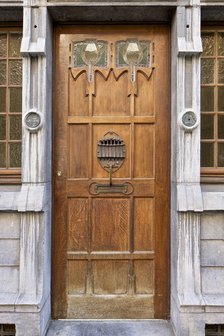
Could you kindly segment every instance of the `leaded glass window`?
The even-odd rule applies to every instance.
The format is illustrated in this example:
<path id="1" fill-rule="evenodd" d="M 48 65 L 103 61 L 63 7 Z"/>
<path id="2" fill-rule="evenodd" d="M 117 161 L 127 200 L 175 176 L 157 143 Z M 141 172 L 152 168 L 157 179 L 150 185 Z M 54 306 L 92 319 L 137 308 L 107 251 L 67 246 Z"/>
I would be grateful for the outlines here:
<path id="1" fill-rule="evenodd" d="M 10 179 L 13 181 L 17 180 L 20 173 L 21 161 L 21 151 L 22 129 L 22 59 L 20 53 L 20 48 L 22 33 L 19 31 L 12 29 L 8 30 L 0 30 L 0 174 L 1 182 Z"/>
<path id="2" fill-rule="evenodd" d="M 201 59 L 201 160 L 202 174 L 207 175 L 224 175 L 224 30 L 210 30 L 202 32 L 203 53 Z"/>

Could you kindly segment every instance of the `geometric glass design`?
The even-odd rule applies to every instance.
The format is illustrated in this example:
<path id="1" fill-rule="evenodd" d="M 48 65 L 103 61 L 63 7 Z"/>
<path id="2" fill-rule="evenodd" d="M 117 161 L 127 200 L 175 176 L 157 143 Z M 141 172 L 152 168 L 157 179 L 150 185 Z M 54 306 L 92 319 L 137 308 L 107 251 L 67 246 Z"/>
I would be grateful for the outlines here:
<path id="1" fill-rule="evenodd" d="M 94 66 L 100 67 L 104 67 L 104 68 L 108 67 L 108 44 L 106 41 L 96 40 L 87 40 L 83 41 L 75 42 L 73 44 L 73 67 Z"/>
<path id="2" fill-rule="evenodd" d="M 116 66 L 119 67 L 135 66 L 142 67 L 150 67 L 150 42 L 148 41 L 139 41 L 135 39 L 129 39 L 125 41 L 120 41 L 116 42 Z"/>

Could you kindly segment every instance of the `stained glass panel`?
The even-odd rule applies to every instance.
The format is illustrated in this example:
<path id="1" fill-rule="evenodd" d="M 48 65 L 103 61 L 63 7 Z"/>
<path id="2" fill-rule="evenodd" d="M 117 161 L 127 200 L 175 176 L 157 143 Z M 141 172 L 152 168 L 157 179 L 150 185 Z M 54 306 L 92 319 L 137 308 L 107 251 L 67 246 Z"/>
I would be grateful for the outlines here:
<path id="1" fill-rule="evenodd" d="M 6 57 L 7 57 L 7 34 L 0 34 L 0 56 L 1 58 Z"/>
<path id="2" fill-rule="evenodd" d="M 218 35 L 218 55 L 220 56 L 224 56 L 224 32 L 219 32 Z"/>
<path id="3" fill-rule="evenodd" d="M 219 143 L 218 146 L 218 166 L 220 167 L 224 167 L 224 143 Z"/>
<path id="4" fill-rule="evenodd" d="M 131 63 L 127 61 L 127 52 L 130 45 L 131 43 L 132 45 L 132 49 L 137 45 L 138 47 L 135 48 L 135 50 L 130 50 L 132 51 L 132 55 L 136 54 L 137 50 L 141 55 L 141 58 L 139 55 L 139 60 L 137 60 L 137 65 L 141 67 L 149 67 L 150 65 L 150 43 L 151 42 L 147 41 L 127 40 L 129 41 L 118 41 L 116 44 L 116 66 L 118 67 L 122 67 L 127 66 Z"/>
<path id="5" fill-rule="evenodd" d="M 213 111 L 214 109 L 214 87 L 202 87 L 201 90 L 201 111 L 206 112 Z"/>
<path id="6" fill-rule="evenodd" d="M 214 54 L 214 40 L 215 36 L 214 33 L 210 32 L 207 32 L 202 34 L 202 38 L 203 52 L 203 56 L 213 56 Z"/>
<path id="7" fill-rule="evenodd" d="M 12 143 L 10 144 L 9 145 L 9 153 L 10 163 L 10 167 L 15 168 L 17 168 L 21 166 L 21 143 Z"/>
<path id="8" fill-rule="evenodd" d="M 0 140 L 5 140 L 6 138 L 6 116 L 2 115 L 0 115 Z"/>
<path id="9" fill-rule="evenodd" d="M 213 167 L 214 165 L 214 144 L 212 143 L 203 143 L 202 141 L 201 146 L 201 166 L 204 167 Z"/>
<path id="10" fill-rule="evenodd" d="M 0 87 L 0 112 L 6 112 L 6 88 L 2 87 Z"/>
<path id="11" fill-rule="evenodd" d="M 6 61 L 4 60 L 0 60 L 0 85 L 6 85 Z"/>
<path id="12" fill-rule="evenodd" d="M 15 33 L 9 35 L 9 57 L 20 57 L 20 49 L 21 41 L 22 37 L 21 34 Z"/>
<path id="13" fill-rule="evenodd" d="M 214 82 L 214 59 L 202 59 L 201 62 L 201 83 L 204 84 L 210 84 Z"/>
<path id="14" fill-rule="evenodd" d="M 12 85 L 21 85 L 22 83 L 22 61 L 20 60 L 10 60 L 9 63 L 9 84 Z"/>
<path id="15" fill-rule="evenodd" d="M 14 116 L 10 116 L 10 140 L 20 140 L 22 136 L 22 119 L 21 115 L 12 115 Z"/>
<path id="16" fill-rule="evenodd" d="M 100 67 L 107 67 L 108 65 L 108 43 L 104 41 L 94 40 L 90 41 L 85 41 L 75 42 L 73 45 L 73 66 L 76 67 L 82 67 L 86 65 L 91 64 Z"/>
<path id="17" fill-rule="evenodd" d="M 10 112 L 21 112 L 22 110 L 22 88 L 10 88 Z"/>
<path id="18" fill-rule="evenodd" d="M 218 138 L 220 139 L 224 139 L 224 115 L 219 115 L 218 118 Z"/>
<path id="19" fill-rule="evenodd" d="M 218 63 L 218 82 L 223 84 L 224 82 L 224 60 L 219 60 Z"/>
<path id="20" fill-rule="evenodd" d="M 214 137 L 214 116 L 212 115 L 206 115 L 202 114 L 201 117 L 201 138 L 204 139 L 213 139 Z"/>
<path id="21" fill-rule="evenodd" d="M 5 168 L 6 166 L 6 144 L 4 143 L 0 143 L 0 168 Z"/>

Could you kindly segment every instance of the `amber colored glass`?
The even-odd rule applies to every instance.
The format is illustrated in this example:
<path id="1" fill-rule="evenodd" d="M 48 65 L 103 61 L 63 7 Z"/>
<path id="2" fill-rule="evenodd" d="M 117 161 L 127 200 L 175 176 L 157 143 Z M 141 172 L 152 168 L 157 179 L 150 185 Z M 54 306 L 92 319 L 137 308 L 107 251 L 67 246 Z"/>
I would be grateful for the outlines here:
<path id="1" fill-rule="evenodd" d="M 214 111 L 214 87 L 202 87 L 201 90 L 201 111 L 204 112 L 209 112 Z"/>
<path id="2" fill-rule="evenodd" d="M 218 166 L 220 167 L 224 167 L 224 143 L 218 143 Z"/>
<path id="3" fill-rule="evenodd" d="M 22 35 L 19 33 L 13 33 L 9 35 L 9 57 L 20 57 L 20 50 Z"/>
<path id="4" fill-rule="evenodd" d="M 20 115 L 11 115 L 10 118 L 10 140 L 20 140 L 22 136 L 22 116 Z"/>
<path id="5" fill-rule="evenodd" d="M 222 59 L 218 61 L 218 83 L 223 84 L 224 82 L 224 60 Z"/>
<path id="6" fill-rule="evenodd" d="M 3 58 L 7 57 L 7 34 L 0 34 L 0 57 Z"/>
<path id="7" fill-rule="evenodd" d="M 224 139 L 224 115 L 218 115 L 218 138 L 220 139 Z"/>
<path id="8" fill-rule="evenodd" d="M 9 145 L 9 149 L 10 167 L 13 168 L 17 168 L 21 167 L 21 143 L 10 143 Z"/>
<path id="9" fill-rule="evenodd" d="M 4 60 L 0 60 L 0 85 L 6 85 L 6 61 Z"/>
<path id="10" fill-rule="evenodd" d="M 201 138 L 204 139 L 213 139 L 214 137 L 214 116 L 209 114 L 209 115 L 202 114 L 201 117 Z"/>
<path id="11" fill-rule="evenodd" d="M 2 87 L 0 87 L 0 112 L 6 112 L 6 88 Z"/>
<path id="12" fill-rule="evenodd" d="M 9 60 L 9 84 L 12 85 L 22 85 L 22 60 Z"/>
<path id="13" fill-rule="evenodd" d="M 4 115 L 0 115 L 0 140 L 6 140 L 6 116 Z"/>
<path id="14" fill-rule="evenodd" d="M 6 144 L 4 143 L 0 143 L 0 168 L 5 168 L 6 166 Z"/>
<path id="15" fill-rule="evenodd" d="M 218 56 L 224 56 L 224 32 L 219 32 L 218 35 Z"/>
<path id="16" fill-rule="evenodd" d="M 201 62 L 201 83 L 204 84 L 210 84 L 214 83 L 214 59 L 202 59 Z"/>
<path id="17" fill-rule="evenodd" d="M 202 38 L 203 52 L 203 56 L 214 56 L 214 44 L 215 34 L 212 32 L 205 32 L 207 33 L 202 33 Z"/>
<path id="18" fill-rule="evenodd" d="M 22 88 L 17 88 L 13 87 L 15 88 L 10 88 L 10 109 L 9 107 L 10 112 L 22 112 Z"/>
<path id="19" fill-rule="evenodd" d="M 213 167 L 214 165 L 214 144 L 212 143 L 203 143 L 202 141 L 201 146 L 201 167 Z"/>
<path id="20" fill-rule="evenodd" d="M 218 111 L 224 111 L 224 87 L 218 87 Z"/>

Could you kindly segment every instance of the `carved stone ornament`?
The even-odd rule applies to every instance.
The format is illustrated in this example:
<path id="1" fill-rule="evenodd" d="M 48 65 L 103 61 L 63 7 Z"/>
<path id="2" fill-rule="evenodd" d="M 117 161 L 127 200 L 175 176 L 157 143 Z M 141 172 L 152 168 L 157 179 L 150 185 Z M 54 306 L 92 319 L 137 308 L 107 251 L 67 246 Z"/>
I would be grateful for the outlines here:
<path id="1" fill-rule="evenodd" d="M 25 127 L 31 132 L 37 132 L 42 126 L 42 117 L 40 113 L 35 110 L 30 110 L 29 112 L 25 114 L 23 121 Z"/>
<path id="2" fill-rule="evenodd" d="M 178 120 L 180 125 L 184 130 L 189 132 L 196 128 L 198 125 L 198 119 L 196 113 L 192 110 L 188 110 L 179 115 L 179 120 Z"/>

